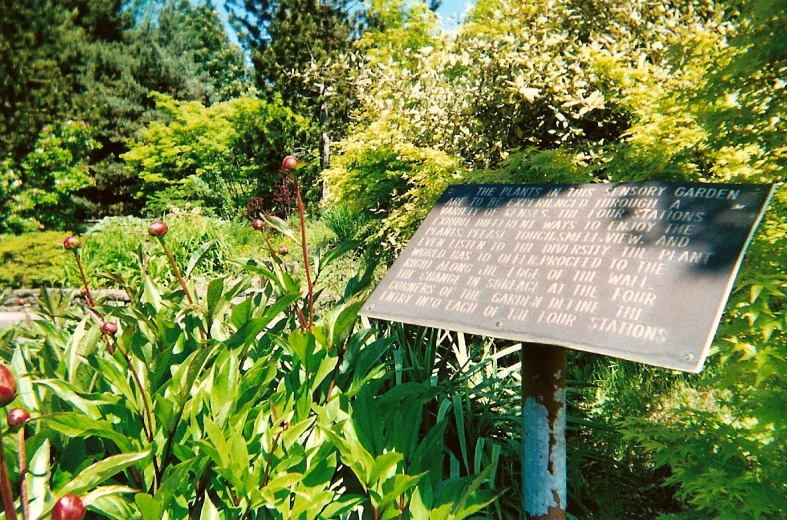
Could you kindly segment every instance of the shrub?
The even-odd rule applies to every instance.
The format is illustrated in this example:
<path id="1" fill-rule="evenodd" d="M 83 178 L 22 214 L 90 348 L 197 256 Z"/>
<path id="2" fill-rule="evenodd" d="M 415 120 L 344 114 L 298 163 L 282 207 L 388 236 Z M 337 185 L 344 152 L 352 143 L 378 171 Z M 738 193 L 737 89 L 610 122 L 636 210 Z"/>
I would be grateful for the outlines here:
<path id="1" fill-rule="evenodd" d="M 93 137 L 94 131 L 85 122 L 69 120 L 55 126 L 45 126 L 39 135 L 34 148 L 24 159 L 21 164 L 21 184 L 17 199 L 16 217 L 44 228 L 62 230 L 75 227 L 76 221 L 74 195 L 77 191 L 90 185 L 91 180 L 87 165 L 90 152 L 101 146 Z"/>
<path id="2" fill-rule="evenodd" d="M 297 150 L 295 143 L 308 141 L 313 131 L 308 121 L 274 101 L 269 102 L 249 97 L 242 97 L 206 107 L 196 102 L 181 102 L 160 94 L 157 98 L 157 108 L 167 119 L 152 122 L 143 130 L 139 139 L 131 143 L 129 151 L 122 156 L 129 166 L 139 175 L 142 185 L 141 195 L 149 200 L 144 210 L 148 215 L 157 217 L 171 208 L 187 209 L 201 207 L 223 218 L 234 219 L 243 215 L 250 198 L 261 197 L 268 212 L 275 207 L 273 195 L 282 177 L 279 172 L 282 152 L 299 152 L 306 165 L 298 171 L 305 187 L 312 186 L 316 173 L 316 166 L 308 164 L 309 150 Z"/>
<path id="3" fill-rule="evenodd" d="M 460 181 L 465 171 L 457 159 L 435 149 L 421 148 L 404 139 L 399 132 L 385 122 L 380 122 L 340 143 L 340 153 L 333 162 L 331 168 L 323 172 L 328 194 L 325 202 L 328 206 L 342 200 L 352 212 L 373 212 L 378 222 L 375 239 L 386 248 L 399 250 L 414 232 L 433 204 L 447 186 Z"/>
<path id="4" fill-rule="evenodd" d="M 61 279 L 61 275 L 64 258 L 62 243 L 67 233 L 56 231 L 39 232 L 22 234 L 17 236 L 9 235 L 0 236 L 0 286 L 16 288 L 21 287 L 40 287 L 51 286 Z"/>
<path id="5" fill-rule="evenodd" d="M 330 230 L 335 234 L 337 242 L 341 243 L 346 241 L 361 239 L 369 222 L 369 218 L 367 213 L 358 211 L 354 211 L 345 203 L 340 203 L 323 211 L 321 219 Z"/>

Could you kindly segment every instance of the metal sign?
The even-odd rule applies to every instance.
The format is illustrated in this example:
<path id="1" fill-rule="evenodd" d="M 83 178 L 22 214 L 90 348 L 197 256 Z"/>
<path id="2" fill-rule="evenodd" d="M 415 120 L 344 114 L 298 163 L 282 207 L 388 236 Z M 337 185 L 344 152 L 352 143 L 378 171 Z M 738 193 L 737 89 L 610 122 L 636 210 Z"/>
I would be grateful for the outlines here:
<path id="1" fill-rule="evenodd" d="M 773 185 L 685 184 L 646 182 L 640 183 L 565 185 L 469 185 L 449 187 L 361 310 L 362 314 L 371 317 L 520 341 L 556 345 L 689 372 L 700 372 L 745 251 L 774 191 Z"/>

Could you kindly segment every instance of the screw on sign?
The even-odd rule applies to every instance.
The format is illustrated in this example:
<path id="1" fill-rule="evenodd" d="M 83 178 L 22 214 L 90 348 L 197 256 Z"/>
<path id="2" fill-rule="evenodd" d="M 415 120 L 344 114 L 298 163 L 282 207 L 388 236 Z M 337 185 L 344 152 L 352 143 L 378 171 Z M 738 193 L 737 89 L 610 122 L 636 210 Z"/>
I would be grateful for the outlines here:
<path id="1" fill-rule="evenodd" d="M 699 372 L 707 355 L 744 254 L 775 190 L 773 185 L 750 185 L 646 182 L 569 185 L 453 185 L 446 190 L 360 312 L 368 317 L 499 338 L 522 343 L 523 475 L 523 504 L 527 519 L 566 519 L 565 347 L 688 372 Z"/>

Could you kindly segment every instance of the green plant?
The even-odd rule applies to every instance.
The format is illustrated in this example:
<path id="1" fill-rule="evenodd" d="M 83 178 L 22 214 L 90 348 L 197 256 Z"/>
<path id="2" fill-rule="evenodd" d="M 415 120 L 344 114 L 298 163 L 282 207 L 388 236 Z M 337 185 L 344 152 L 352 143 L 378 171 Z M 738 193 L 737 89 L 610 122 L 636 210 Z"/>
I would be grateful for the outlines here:
<path id="1" fill-rule="evenodd" d="M 449 184 L 460 182 L 465 170 L 457 159 L 436 149 L 421 148 L 404 138 L 389 121 L 385 120 L 374 124 L 344 141 L 340 146 L 342 152 L 323 174 L 325 181 L 330 188 L 326 204 L 344 203 L 353 213 L 370 212 L 377 215 L 378 224 L 374 234 L 376 241 L 384 247 L 393 250 L 400 249 L 426 215 L 430 207 Z"/>
<path id="2" fill-rule="evenodd" d="M 274 208 L 273 193 L 280 180 L 280 150 L 293 150 L 296 143 L 304 140 L 311 130 L 309 122 L 275 101 L 265 101 L 246 96 L 215 104 L 207 107 L 195 102 L 180 102 L 166 96 L 157 95 L 157 109 L 166 115 L 166 120 L 151 121 L 122 157 L 139 176 L 141 183 L 140 196 L 147 198 L 146 213 L 158 217 L 174 208 L 185 210 L 202 208 L 226 219 L 239 218 L 250 199 L 260 197 L 267 211 Z M 311 186 L 315 173 L 313 165 L 307 165 L 301 173 Z"/>
<path id="3" fill-rule="evenodd" d="M 41 231 L 43 232 L 28 233 L 16 236 L 10 235 L 4 235 L 0 241 L 0 286 L 15 288 L 20 287 L 38 287 L 56 285 L 63 267 L 63 254 L 62 243 L 65 233 L 54 231 Z"/>
<path id="4" fill-rule="evenodd" d="M 367 327 L 358 327 L 359 294 L 369 285 L 370 273 L 352 278 L 340 302 L 320 315 L 316 313 L 314 288 L 325 268 L 349 248 L 310 253 L 303 239 L 280 219 L 268 218 L 268 223 L 295 243 L 311 265 L 311 279 L 304 285 L 274 250 L 271 267 L 251 260 L 238 263 L 245 270 L 267 281 L 262 288 L 249 293 L 250 277 L 211 279 L 204 296 L 190 304 L 180 287 L 167 288 L 153 272 L 125 284 L 132 302 L 124 307 L 109 306 L 99 299 L 86 313 L 72 304 L 43 297 L 39 318 L 0 337 L 0 350 L 19 376 L 19 402 L 34 413 L 24 447 L 34 455 L 30 458 L 31 518 L 47 513 L 62 496 L 79 495 L 89 511 L 108 518 L 172 519 L 189 517 L 318 519 L 465 518 L 480 511 L 495 495 L 483 486 L 489 473 L 462 477 L 443 473 L 443 425 L 428 432 L 408 427 L 423 413 L 418 395 L 431 395 L 432 387 L 421 383 L 387 391 L 396 368 L 388 362 L 391 341 Z M 392 420 L 384 425 L 371 420 L 371 410 L 381 410 Z M 101 330 L 109 322 L 119 325 L 114 335 Z M 305 226 L 303 205 L 299 203 L 300 226 Z"/>
<path id="5" fill-rule="evenodd" d="M 94 131 L 85 122 L 68 120 L 57 126 L 45 126 L 39 136 L 34 149 L 25 158 L 22 163 L 22 189 L 19 195 L 21 206 L 19 216 L 37 223 L 45 228 L 62 230 L 75 224 L 75 205 L 71 195 L 90 185 L 90 177 L 87 166 L 89 154 L 101 145 L 93 138 Z"/>
<path id="6" fill-rule="evenodd" d="M 351 240 L 357 240 L 362 239 L 369 223 L 369 218 L 367 214 L 361 211 L 355 211 L 349 207 L 346 203 L 338 203 L 322 212 L 321 219 L 331 231 L 335 234 L 337 243 L 340 243 Z"/>

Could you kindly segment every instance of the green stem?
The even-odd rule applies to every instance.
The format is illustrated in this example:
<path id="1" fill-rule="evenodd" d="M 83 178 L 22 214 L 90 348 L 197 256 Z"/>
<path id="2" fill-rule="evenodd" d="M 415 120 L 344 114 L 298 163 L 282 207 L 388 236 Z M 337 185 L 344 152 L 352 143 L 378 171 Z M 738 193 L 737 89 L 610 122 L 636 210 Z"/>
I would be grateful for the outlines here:
<path id="1" fill-rule="evenodd" d="M 271 450 L 267 458 L 262 487 L 266 487 L 269 482 L 269 476 L 270 468 L 273 456 L 278 446 L 279 441 L 284 430 L 280 430 L 277 434 L 275 439 Z"/>
<path id="2" fill-rule="evenodd" d="M 115 345 L 125 360 L 135 382 L 139 390 L 147 418 L 147 427 L 145 421 L 140 414 L 143 429 L 149 442 L 153 443 L 153 426 L 152 415 L 145 391 L 138 374 L 129 356 L 119 343 L 115 342 Z M 152 454 L 152 461 L 156 477 L 156 481 L 153 485 L 157 488 L 161 476 L 161 472 L 155 454 Z"/>
<path id="3" fill-rule="evenodd" d="M 90 291 L 88 283 L 81 261 L 78 251 L 74 250 L 74 254 L 75 258 L 83 283 L 86 293 L 86 297 L 89 307 L 96 307 Z"/>
<path id="4" fill-rule="evenodd" d="M 323 405 L 327 404 L 330 399 L 333 390 L 335 386 L 335 382 L 341 365 L 343 361 L 343 357 L 346 350 L 352 337 L 354 331 L 355 323 L 351 327 L 350 332 L 344 344 L 338 349 L 337 354 L 337 362 L 334 368 L 331 379 Z"/>
<path id="5" fill-rule="evenodd" d="M 25 434 L 25 430 L 24 425 L 21 425 L 18 434 L 18 456 L 19 464 L 20 486 L 20 499 L 22 504 L 24 520 L 30 520 L 29 506 L 29 502 L 26 479 L 26 471 Z"/>

